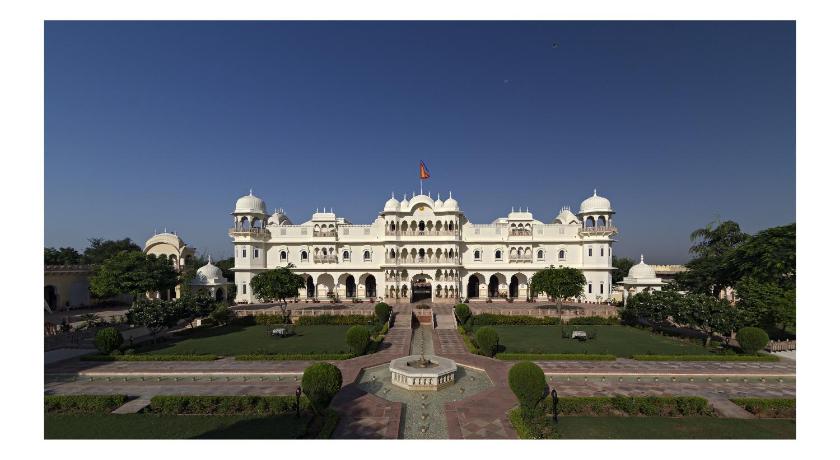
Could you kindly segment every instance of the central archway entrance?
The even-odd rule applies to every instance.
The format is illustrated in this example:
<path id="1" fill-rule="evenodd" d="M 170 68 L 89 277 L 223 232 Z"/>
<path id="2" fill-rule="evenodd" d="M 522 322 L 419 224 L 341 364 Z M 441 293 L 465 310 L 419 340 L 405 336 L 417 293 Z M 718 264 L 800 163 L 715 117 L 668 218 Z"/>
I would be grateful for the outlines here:
<path id="1" fill-rule="evenodd" d="M 430 276 L 422 274 L 421 275 L 417 275 L 412 279 L 411 286 L 411 302 L 415 302 L 432 298 L 432 289 Z"/>
<path id="2" fill-rule="evenodd" d="M 471 275 L 468 280 L 467 291 L 467 298 L 475 298 L 479 296 L 479 287 L 480 281 L 476 275 Z"/>

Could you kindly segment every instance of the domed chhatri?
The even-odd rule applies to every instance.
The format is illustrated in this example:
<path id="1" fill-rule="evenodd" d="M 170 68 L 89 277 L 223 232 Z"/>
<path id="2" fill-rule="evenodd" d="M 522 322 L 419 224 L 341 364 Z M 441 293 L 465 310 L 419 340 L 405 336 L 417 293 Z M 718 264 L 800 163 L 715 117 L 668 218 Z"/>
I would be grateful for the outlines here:
<path id="1" fill-rule="evenodd" d="M 629 269 L 628 276 L 629 278 L 638 279 L 656 279 L 656 274 L 654 268 L 644 262 L 644 255 L 641 255 L 640 259 L 640 263 L 634 265 Z"/>
<path id="2" fill-rule="evenodd" d="M 433 355 L 426 357 L 422 355 L 412 355 L 400 358 L 391 361 L 389 368 L 391 375 L 391 383 L 406 390 L 435 391 L 446 387 L 455 383 L 456 364 L 453 360 Z"/>
<path id="3" fill-rule="evenodd" d="M 593 196 L 586 199 L 580 204 L 580 213 L 597 212 L 612 212 L 611 203 L 607 198 L 597 195 L 597 190 L 593 190 Z"/>
<path id="4" fill-rule="evenodd" d="M 240 198 L 236 202 L 234 213 L 237 214 L 241 213 L 246 214 L 266 214 L 266 207 L 263 200 L 253 195 L 252 190 L 248 194 Z"/>
<path id="5" fill-rule="evenodd" d="M 625 301 L 631 296 L 640 292 L 661 290 L 665 282 L 660 278 L 658 278 L 653 267 L 644 263 L 644 256 L 641 255 L 640 262 L 630 268 L 627 276 L 621 281 L 617 283 L 623 285 L 623 300 Z"/>
<path id="6" fill-rule="evenodd" d="M 219 300 L 227 298 L 227 292 L 228 288 L 231 283 L 224 276 L 222 270 L 218 267 L 212 264 L 212 258 L 208 257 L 208 262 L 197 270 L 196 275 L 190 283 L 191 288 L 195 292 L 204 292 L 212 298 Z"/>

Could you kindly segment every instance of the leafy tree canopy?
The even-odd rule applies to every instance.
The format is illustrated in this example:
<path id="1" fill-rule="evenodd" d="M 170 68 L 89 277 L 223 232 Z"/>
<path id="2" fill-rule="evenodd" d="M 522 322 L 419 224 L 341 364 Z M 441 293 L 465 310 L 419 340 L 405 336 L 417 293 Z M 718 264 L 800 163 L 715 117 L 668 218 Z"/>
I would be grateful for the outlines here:
<path id="1" fill-rule="evenodd" d="M 288 298 L 297 296 L 299 289 L 305 287 L 305 280 L 303 276 L 294 273 L 287 267 L 263 271 L 252 278 L 250 284 L 253 294 L 265 302 L 280 301 L 284 301 Z"/>
<path id="2" fill-rule="evenodd" d="M 615 269 L 613 272 L 613 283 L 621 282 L 629 273 L 631 267 L 637 263 L 631 258 L 624 257 L 620 258 L 613 256 L 612 260 L 612 264 Z"/>
<path id="3" fill-rule="evenodd" d="M 44 249 L 44 265 L 76 265 L 82 263 L 82 255 L 75 249 L 71 247 L 65 247 L 57 249 L 50 247 Z"/>
<path id="4" fill-rule="evenodd" d="M 163 257 L 148 256 L 140 252 L 119 252 L 99 265 L 90 280 L 90 290 L 97 297 L 103 298 L 128 293 L 138 297 L 147 292 L 163 292 L 175 287 L 178 282 L 178 274 L 167 259 Z"/>
<path id="5" fill-rule="evenodd" d="M 581 270 L 575 268 L 565 267 L 555 268 L 551 265 L 549 268 L 537 271 L 532 278 L 531 288 L 534 293 L 545 293 L 556 300 L 560 307 L 562 299 L 578 297 L 583 294 L 584 287 L 586 280 Z"/>
<path id="6" fill-rule="evenodd" d="M 796 322 L 796 293 L 795 288 L 786 289 L 778 284 L 763 282 L 751 277 L 747 277 L 738 282 L 736 286 L 737 304 L 742 323 L 751 326 L 757 326 L 771 331 L 775 329 L 784 330 L 789 326 L 795 326 Z"/>
<path id="7" fill-rule="evenodd" d="M 141 248 L 130 240 L 128 237 L 120 240 L 105 240 L 102 238 L 91 238 L 89 241 L 89 247 L 84 251 L 83 258 L 85 264 L 100 264 L 104 262 L 108 259 L 121 252 L 142 252 Z"/>
<path id="8" fill-rule="evenodd" d="M 759 232 L 727 254 L 726 263 L 727 269 L 735 279 L 752 278 L 760 282 L 774 284 L 784 289 L 795 289 L 796 269 L 796 228 L 794 223 L 784 226 L 770 228 Z"/>

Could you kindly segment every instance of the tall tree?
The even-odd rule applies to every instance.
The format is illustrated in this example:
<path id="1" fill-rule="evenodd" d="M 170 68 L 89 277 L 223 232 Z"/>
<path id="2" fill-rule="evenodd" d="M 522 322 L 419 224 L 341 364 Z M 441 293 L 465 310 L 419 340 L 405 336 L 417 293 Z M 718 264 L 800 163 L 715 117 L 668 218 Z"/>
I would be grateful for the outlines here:
<path id="1" fill-rule="evenodd" d="M 624 257 L 620 258 L 613 256 L 612 259 L 612 264 L 614 268 L 612 278 L 614 283 L 622 281 L 629 273 L 630 268 L 637 263 L 631 258 Z"/>
<path id="2" fill-rule="evenodd" d="M 710 224 L 703 228 L 693 231 L 690 236 L 693 243 L 689 251 L 696 256 L 686 264 L 688 271 L 676 275 L 676 282 L 684 289 L 692 292 L 716 295 L 725 287 L 734 285 L 736 279 L 726 263 L 727 258 L 733 250 L 747 240 L 749 236 L 741 231 L 739 225 L 733 221 L 723 221 L 716 224 Z"/>
<path id="3" fill-rule="evenodd" d="M 775 283 L 762 282 L 750 276 L 739 281 L 736 285 L 737 305 L 741 320 L 744 325 L 761 327 L 772 332 L 776 330 L 784 331 L 790 326 L 796 326 L 796 313 L 795 309 L 796 299 L 795 288 L 786 288 Z"/>
<path id="4" fill-rule="evenodd" d="M 76 265 L 81 263 L 82 257 L 80 253 L 75 249 L 71 247 L 63 247 L 58 249 L 50 247 L 44 249 L 44 265 Z"/>
<path id="5" fill-rule="evenodd" d="M 90 279 L 90 290 L 97 297 L 104 298 L 126 293 L 132 294 L 136 299 L 148 292 L 164 292 L 176 287 L 179 278 L 171 263 L 164 257 L 147 256 L 141 252 L 119 252 L 99 265 Z"/>
<path id="6" fill-rule="evenodd" d="M 783 289 L 795 289 L 796 275 L 796 228 L 795 223 L 784 226 L 769 228 L 759 232 L 737 247 L 726 256 L 726 269 L 737 279 L 752 278 L 759 282 L 775 284 Z"/>
<path id="7" fill-rule="evenodd" d="M 285 302 L 287 298 L 298 296 L 298 290 L 305 287 L 305 281 L 303 276 L 294 273 L 287 267 L 282 268 L 267 270 L 262 272 L 252 278 L 250 284 L 253 294 L 261 300 L 265 302 L 281 301 Z"/>
<path id="8" fill-rule="evenodd" d="M 562 299 L 578 297 L 583 294 L 584 286 L 586 283 L 586 279 L 581 270 L 575 268 L 565 267 L 555 268 L 552 264 L 549 268 L 537 271 L 532 278 L 531 287 L 533 293 L 545 293 L 556 301 L 558 307 L 562 307 Z"/>
<path id="9" fill-rule="evenodd" d="M 703 294 L 694 294 L 688 293 L 673 314 L 673 320 L 678 324 L 686 325 L 706 334 L 705 346 L 709 345 L 713 335 L 719 334 L 727 339 L 738 326 L 738 316 L 736 308 L 723 299 L 719 299 Z"/>
<path id="10" fill-rule="evenodd" d="M 91 238 L 89 241 L 89 247 L 85 249 L 83 256 L 84 263 L 91 264 L 99 264 L 103 263 L 108 259 L 121 252 L 141 252 L 141 248 L 130 240 L 128 237 L 121 240 L 105 240 L 102 238 Z"/>

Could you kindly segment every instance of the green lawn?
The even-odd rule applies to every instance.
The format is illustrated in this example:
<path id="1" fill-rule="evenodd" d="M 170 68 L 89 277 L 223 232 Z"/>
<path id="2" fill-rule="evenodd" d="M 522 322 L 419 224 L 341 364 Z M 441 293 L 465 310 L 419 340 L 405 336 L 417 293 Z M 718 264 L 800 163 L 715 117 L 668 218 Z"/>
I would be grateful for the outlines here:
<path id="1" fill-rule="evenodd" d="M 293 415 L 284 415 L 264 417 L 254 416 L 184 415 L 131 414 L 125 415 L 63 415 L 45 414 L 44 439 L 235 439 L 294 439 L 302 437 L 305 433 L 309 418 L 304 414 L 299 420 Z"/>
<path id="2" fill-rule="evenodd" d="M 709 417 L 688 417 L 680 418 L 658 417 L 560 417 L 556 425 L 549 419 L 542 425 L 541 438 L 548 439 L 796 439 L 795 420 L 785 419 L 736 419 Z"/>
<path id="3" fill-rule="evenodd" d="M 664 336 L 656 335 L 643 330 L 627 326 L 563 326 L 568 333 L 574 330 L 583 330 L 589 333 L 596 332 L 596 338 L 584 342 L 568 338 L 562 338 L 560 326 L 492 326 L 497 330 L 502 351 L 508 353 L 570 353 L 611 354 L 620 357 L 644 354 L 677 355 L 694 355 L 711 353 L 701 345 Z"/>
<path id="4" fill-rule="evenodd" d="M 349 353 L 350 351 L 345 339 L 346 332 L 351 326 L 326 325 L 294 326 L 295 335 L 283 338 L 271 336 L 269 332 L 271 326 L 257 325 L 246 326 L 234 324 L 215 328 L 200 328 L 193 331 L 187 331 L 163 343 L 138 349 L 137 353 L 170 354 L 212 354 L 226 356 L 249 354 L 278 354 Z"/>

